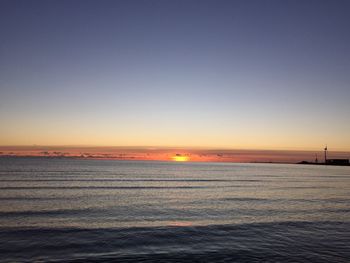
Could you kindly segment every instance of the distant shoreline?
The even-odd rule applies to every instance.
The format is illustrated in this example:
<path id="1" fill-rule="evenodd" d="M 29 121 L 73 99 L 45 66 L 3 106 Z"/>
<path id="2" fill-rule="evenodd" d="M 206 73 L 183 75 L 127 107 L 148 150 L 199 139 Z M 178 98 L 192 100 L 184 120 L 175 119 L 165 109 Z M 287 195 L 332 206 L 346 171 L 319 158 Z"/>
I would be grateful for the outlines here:
<path id="1" fill-rule="evenodd" d="M 317 163 L 305 161 L 300 161 L 302 162 L 298 162 L 297 164 L 308 165 L 315 165 L 330 166 L 350 166 L 350 164 L 341 164 L 325 163 Z"/>
<path id="2" fill-rule="evenodd" d="M 0 155 L 0 158 L 20 158 L 27 159 L 25 158 L 32 159 L 61 159 L 84 160 L 105 160 L 128 161 L 142 161 L 171 162 L 178 163 L 171 160 L 155 160 L 141 159 L 137 159 L 133 157 L 109 157 L 111 158 L 98 156 L 92 157 L 70 156 L 47 156 L 27 155 Z M 305 161 L 297 162 L 298 163 L 292 162 L 278 162 L 270 161 L 266 162 L 262 161 L 243 162 L 223 161 L 186 161 L 189 163 L 216 163 L 214 162 L 221 163 L 236 163 L 259 164 L 293 164 L 304 165 L 339 166 L 350 166 L 350 164 L 333 164 L 317 163 Z"/>

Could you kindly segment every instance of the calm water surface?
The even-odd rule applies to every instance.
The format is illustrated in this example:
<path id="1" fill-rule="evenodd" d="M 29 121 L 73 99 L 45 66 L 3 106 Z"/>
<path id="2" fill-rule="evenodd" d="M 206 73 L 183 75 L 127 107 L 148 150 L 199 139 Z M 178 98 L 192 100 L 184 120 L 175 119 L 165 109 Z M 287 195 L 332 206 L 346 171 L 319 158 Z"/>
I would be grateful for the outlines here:
<path id="1" fill-rule="evenodd" d="M 350 262 L 350 167 L 262 164 L 186 163 L 146 162 L 30 158 L 0 158 L 0 258 L 1 262 L 24 261 L 68 261 L 87 262 L 106 261 L 125 262 L 129 261 L 158 262 L 318 262 Z"/>

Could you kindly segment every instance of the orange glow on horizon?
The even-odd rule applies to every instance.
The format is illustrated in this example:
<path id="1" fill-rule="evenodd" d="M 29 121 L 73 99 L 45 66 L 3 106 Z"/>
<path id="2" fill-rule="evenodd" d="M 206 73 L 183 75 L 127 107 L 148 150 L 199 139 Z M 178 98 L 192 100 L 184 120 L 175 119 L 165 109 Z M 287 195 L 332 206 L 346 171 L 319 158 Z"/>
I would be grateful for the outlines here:
<path id="1" fill-rule="evenodd" d="M 177 154 L 174 156 L 172 156 L 172 160 L 176 162 L 184 162 L 189 161 L 189 157 L 184 155 Z"/>
<path id="2" fill-rule="evenodd" d="M 304 160 L 309 161 L 314 161 L 315 155 L 322 156 L 324 151 L 309 151 L 267 150 L 233 150 L 193 149 L 150 148 L 120 147 L 95 147 L 53 146 L 0 146 L 0 158 L 5 157 L 34 157 L 57 158 L 88 159 L 124 160 L 135 161 L 141 160 L 144 161 L 161 161 L 184 162 L 190 161 L 195 162 L 273 162 L 292 163 L 296 163 Z M 342 158 L 349 159 L 350 152 L 331 151 L 330 154 L 333 158 Z"/>

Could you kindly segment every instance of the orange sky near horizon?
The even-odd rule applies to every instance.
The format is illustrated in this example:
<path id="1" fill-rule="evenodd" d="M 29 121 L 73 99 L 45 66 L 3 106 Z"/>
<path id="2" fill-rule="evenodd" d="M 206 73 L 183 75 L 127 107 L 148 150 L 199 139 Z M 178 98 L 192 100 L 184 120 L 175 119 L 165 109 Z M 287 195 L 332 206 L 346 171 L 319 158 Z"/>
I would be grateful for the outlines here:
<path id="1" fill-rule="evenodd" d="M 94 159 L 135 160 L 168 161 L 214 162 L 271 162 L 294 163 L 304 160 L 309 161 L 314 161 L 317 155 L 318 161 L 323 162 L 323 151 L 308 151 L 274 150 L 239 150 L 217 149 L 201 149 L 179 148 L 133 147 L 74 147 L 42 146 L 2 146 L 0 149 L 0 156 L 30 156 L 53 157 L 66 157 L 71 158 Z M 329 155 L 330 158 L 350 158 L 350 152 L 346 152 L 332 151 L 330 148 Z"/>

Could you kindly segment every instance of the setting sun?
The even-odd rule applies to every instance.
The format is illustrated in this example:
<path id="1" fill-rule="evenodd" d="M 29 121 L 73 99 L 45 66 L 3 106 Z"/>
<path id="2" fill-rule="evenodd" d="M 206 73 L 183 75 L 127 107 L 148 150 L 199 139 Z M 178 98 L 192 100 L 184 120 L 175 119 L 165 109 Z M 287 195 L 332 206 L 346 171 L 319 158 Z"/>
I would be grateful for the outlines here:
<path id="1" fill-rule="evenodd" d="M 178 154 L 177 154 L 171 158 L 173 159 L 171 160 L 178 162 L 184 162 L 189 161 L 189 157 L 187 156 L 182 155 Z"/>

